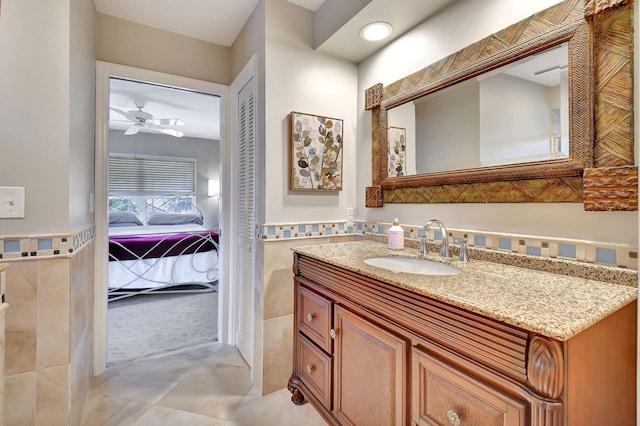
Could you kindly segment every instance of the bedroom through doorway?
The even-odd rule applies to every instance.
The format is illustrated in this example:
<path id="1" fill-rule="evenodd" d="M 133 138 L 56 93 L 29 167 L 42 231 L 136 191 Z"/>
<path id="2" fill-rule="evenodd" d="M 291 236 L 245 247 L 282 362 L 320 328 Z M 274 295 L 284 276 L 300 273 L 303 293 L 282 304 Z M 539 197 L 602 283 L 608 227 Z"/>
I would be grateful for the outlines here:
<path id="1" fill-rule="evenodd" d="M 221 96 L 176 87 L 113 76 L 109 80 L 109 101 L 107 178 L 107 199 L 103 200 L 107 208 L 108 240 L 107 282 L 106 367 L 208 343 L 218 340 L 218 289 L 220 244 L 221 118 Z"/>

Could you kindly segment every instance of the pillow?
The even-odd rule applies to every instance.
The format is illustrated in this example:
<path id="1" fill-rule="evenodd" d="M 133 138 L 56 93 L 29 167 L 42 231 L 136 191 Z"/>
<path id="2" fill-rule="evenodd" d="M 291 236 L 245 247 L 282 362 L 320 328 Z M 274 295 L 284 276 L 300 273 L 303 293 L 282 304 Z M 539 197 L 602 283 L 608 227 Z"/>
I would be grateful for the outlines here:
<path id="1" fill-rule="evenodd" d="M 203 221 L 202 217 L 198 214 L 190 214 L 168 213 L 155 213 L 150 216 L 147 221 L 147 225 L 168 225 L 187 224 L 192 223 L 196 224 L 203 225 Z"/>
<path id="2" fill-rule="evenodd" d="M 120 223 L 114 223 L 109 225 L 109 228 L 125 227 L 132 226 L 140 226 L 140 224 L 139 223 L 131 222 L 124 222 Z"/>
<path id="3" fill-rule="evenodd" d="M 109 226 L 141 226 L 143 225 L 135 213 L 128 211 L 113 211 L 109 213 Z"/>

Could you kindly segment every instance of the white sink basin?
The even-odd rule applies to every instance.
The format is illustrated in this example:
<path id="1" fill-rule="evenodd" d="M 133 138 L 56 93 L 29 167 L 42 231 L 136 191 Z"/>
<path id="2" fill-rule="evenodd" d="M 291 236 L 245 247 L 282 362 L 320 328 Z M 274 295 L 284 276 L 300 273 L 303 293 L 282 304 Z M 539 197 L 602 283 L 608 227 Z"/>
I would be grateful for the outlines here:
<path id="1" fill-rule="evenodd" d="M 393 256 L 385 256 L 366 259 L 363 261 L 367 264 L 376 267 L 389 270 L 395 272 L 401 272 L 425 275 L 455 275 L 459 274 L 463 271 L 456 267 L 443 263 L 431 261 L 419 258 L 412 258 Z"/>

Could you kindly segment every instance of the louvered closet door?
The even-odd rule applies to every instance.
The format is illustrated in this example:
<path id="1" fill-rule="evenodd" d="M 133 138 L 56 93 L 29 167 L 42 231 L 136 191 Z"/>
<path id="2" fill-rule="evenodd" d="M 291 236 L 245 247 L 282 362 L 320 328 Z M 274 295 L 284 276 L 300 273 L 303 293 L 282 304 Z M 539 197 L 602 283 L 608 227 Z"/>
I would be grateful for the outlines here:
<path id="1" fill-rule="evenodd" d="M 252 78 L 243 88 L 239 94 L 238 106 L 239 140 L 237 162 L 237 198 L 238 202 L 237 211 L 237 243 L 235 260 L 236 310 L 236 343 L 239 350 L 248 363 L 252 364 L 253 346 L 254 267 L 255 194 L 254 181 L 255 143 L 255 92 Z"/>

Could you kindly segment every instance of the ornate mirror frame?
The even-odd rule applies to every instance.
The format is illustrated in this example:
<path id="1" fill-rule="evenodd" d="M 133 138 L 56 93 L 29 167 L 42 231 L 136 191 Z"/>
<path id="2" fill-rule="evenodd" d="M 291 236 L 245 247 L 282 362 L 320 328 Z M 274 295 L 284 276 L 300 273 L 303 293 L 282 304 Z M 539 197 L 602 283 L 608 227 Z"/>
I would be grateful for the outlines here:
<path id="1" fill-rule="evenodd" d="M 634 165 L 633 130 L 633 0 L 566 0 L 471 45 L 385 87 L 379 84 L 366 90 L 366 110 L 372 110 L 372 186 L 366 188 L 366 207 L 382 207 L 385 203 L 540 202 L 583 202 L 586 210 L 637 210 L 637 169 Z M 387 110 L 561 43 L 569 42 L 569 78 L 570 154 L 568 159 L 544 161 L 397 177 L 387 177 Z"/>

